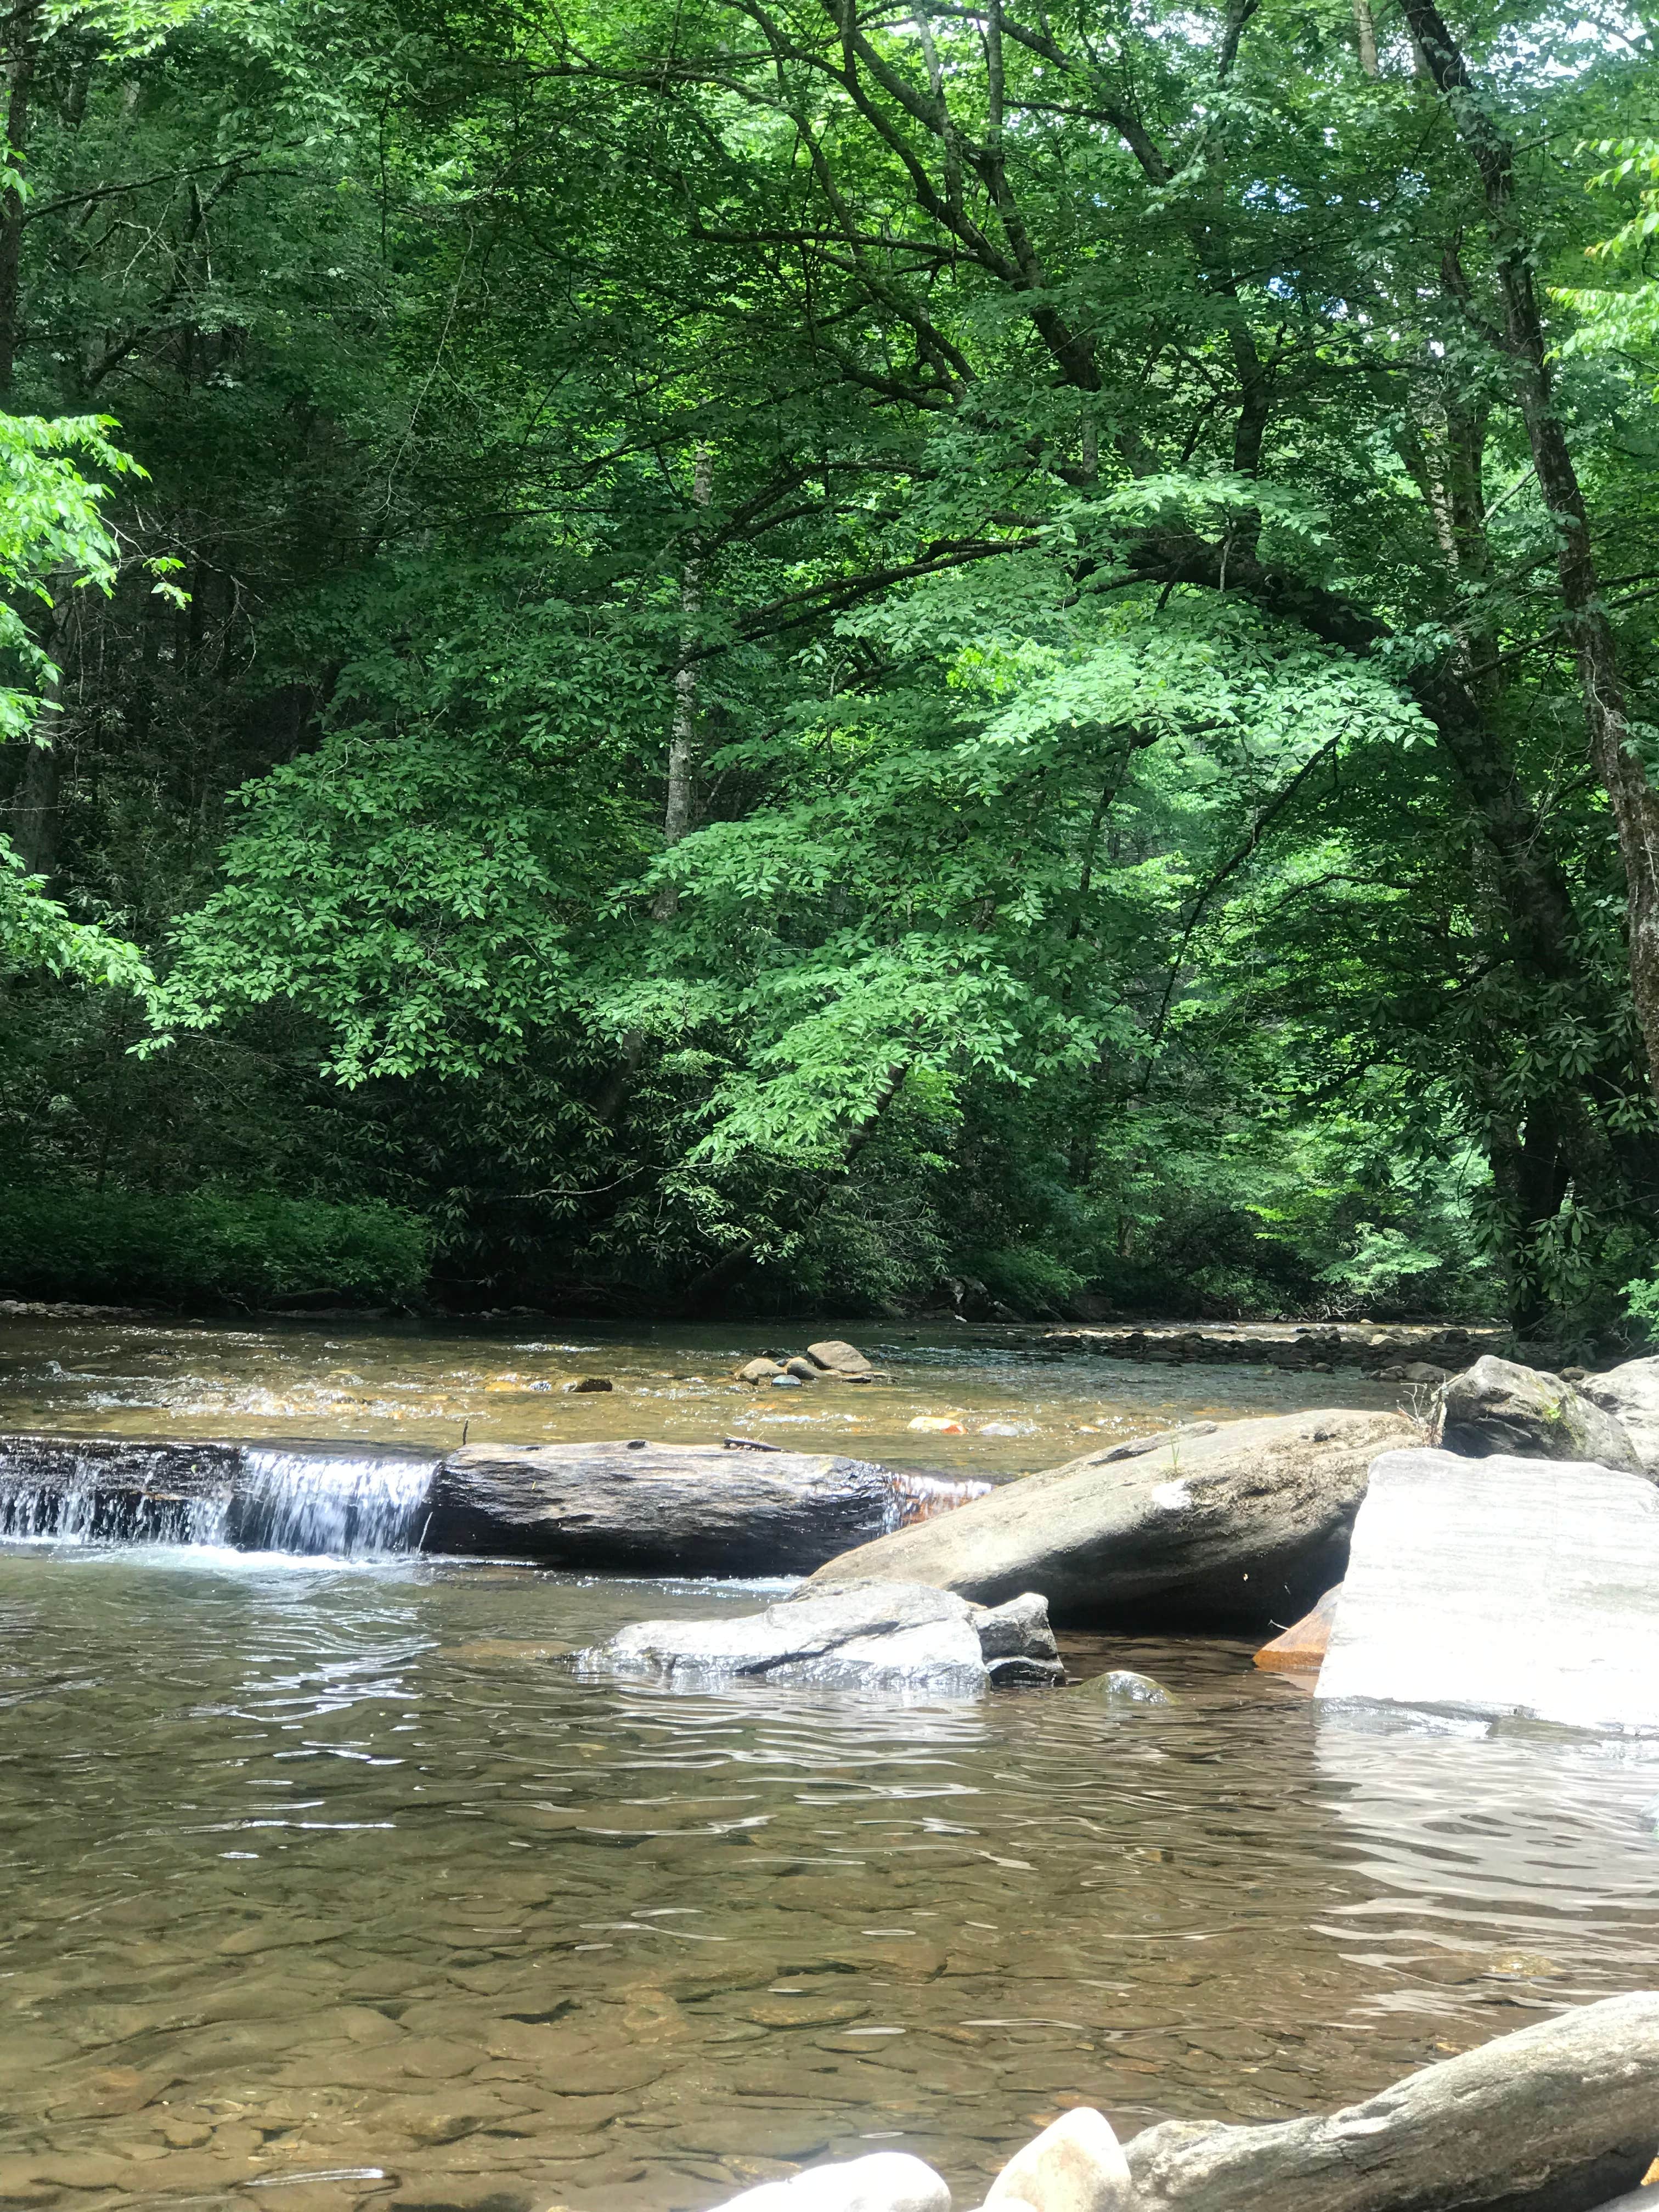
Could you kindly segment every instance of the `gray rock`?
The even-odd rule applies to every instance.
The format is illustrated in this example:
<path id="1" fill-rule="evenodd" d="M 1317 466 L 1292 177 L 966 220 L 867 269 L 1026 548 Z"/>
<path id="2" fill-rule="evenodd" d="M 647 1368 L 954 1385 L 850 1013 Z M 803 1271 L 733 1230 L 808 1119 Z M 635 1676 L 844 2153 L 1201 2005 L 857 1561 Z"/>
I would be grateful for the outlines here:
<path id="1" fill-rule="evenodd" d="M 1558 1376 L 1486 1356 L 1444 1383 L 1439 1441 L 1445 1449 L 1474 1457 L 1504 1452 L 1521 1456 L 1593 1463 L 1632 1471 L 1639 1466 L 1637 1454 L 1620 1421 Z"/>
<path id="2" fill-rule="evenodd" d="M 942 2178 L 919 2159 L 907 2154 L 888 2152 L 811 2168 L 780 2181 L 764 2184 L 727 2201 L 719 2212 L 950 2212 L 951 2191 Z"/>
<path id="3" fill-rule="evenodd" d="M 802 1379 L 797 1376 L 785 1372 L 772 1376 L 769 1387 L 790 1389 L 803 1387 Z"/>
<path id="4" fill-rule="evenodd" d="M 994 1686 L 1063 1685 L 1066 1675 L 1049 1621 L 1046 1600 L 1036 1593 L 1026 1593 L 999 1607 L 970 1607 L 970 1613 Z"/>
<path id="5" fill-rule="evenodd" d="M 784 1373 L 803 1382 L 817 1381 L 824 1371 L 817 1366 L 808 1358 L 796 1355 L 785 1363 Z"/>
<path id="6" fill-rule="evenodd" d="M 1495 1455 L 1474 1461 L 1426 1449 L 1379 1456 L 1354 1530 L 1351 1561 L 1316 1691 L 1320 1700 L 1363 1700 L 1491 1717 L 1522 1716 L 1583 1727 L 1659 1729 L 1659 1491 L 1646 1478 L 1601 1467 Z"/>
<path id="7" fill-rule="evenodd" d="M 1413 2074 L 1373 2099 L 1332 2115 L 1258 2126 L 1168 2122 L 1138 2135 L 1126 2148 L 1138 2212 L 1426 2212 L 1500 2205 L 1504 2212 L 1582 2212 L 1634 2185 L 1653 2156 L 1659 2130 L 1659 1993 L 1640 1992 L 1570 2011 Z"/>
<path id="8" fill-rule="evenodd" d="M 985 2212 L 1000 2206 L 1027 2205 L 1032 2212 L 1136 2212 L 1132 2178 L 1119 2141 L 1104 2115 L 1091 2107 L 1069 2109 L 1005 2166 L 986 2195 Z"/>
<path id="9" fill-rule="evenodd" d="M 988 1688 L 989 1677 L 968 1603 L 951 1594 L 921 1585 L 863 1584 L 844 1589 L 818 1589 L 773 1603 L 759 1613 L 708 1620 L 646 1621 L 623 1630 L 604 1650 L 605 1659 L 622 1671 L 647 1672 L 690 1687 L 738 1678 L 902 1696 L 973 1697 Z"/>
<path id="10" fill-rule="evenodd" d="M 615 1637 L 600 1656 L 622 1671 L 649 1672 L 691 1687 L 737 1678 L 897 1695 L 975 1696 L 992 1685 L 1063 1682 L 1064 1674 L 1042 1596 L 1027 1593 L 1006 1607 L 987 1610 L 931 1586 L 862 1583 L 842 1588 L 811 1586 L 756 1613 L 692 1621 L 661 1620 L 635 1624 Z"/>
<path id="11" fill-rule="evenodd" d="M 806 1349 L 806 1357 L 818 1369 L 842 1377 L 870 1374 L 873 1371 L 872 1364 L 864 1353 L 846 1340 L 827 1340 L 811 1344 Z"/>
<path id="12" fill-rule="evenodd" d="M 1079 1686 L 1079 1692 L 1105 1701 L 1166 1706 L 1177 1702 L 1172 1693 L 1154 1678 L 1131 1669 L 1114 1669 L 1091 1678 Z"/>
<path id="13" fill-rule="evenodd" d="M 1581 1394 L 1617 1421 L 1628 1437 L 1641 1469 L 1659 1475 L 1659 1358 L 1649 1357 L 1625 1362 L 1605 1373 L 1588 1376 L 1580 1386 Z"/>
<path id="14" fill-rule="evenodd" d="M 763 1356 L 750 1359 L 734 1371 L 736 1379 L 757 1384 L 769 1382 L 783 1371 L 779 1363 Z"/>
<path id="15" fill-rule="evenodd" d="M 560 1384 L 561 1394 L 568 1395 L 606 1394 L 614 1391 L 614 1385 L 610 1377 L 590 1376 L 568 1379 Z"/>
<path id="16" fill-rule="evenodd" d="M 733 1575 L 805 1572 L 854 1544 L 923 1515 L 949 1510 L 962 1501 L 961 1486 L 908 1470 L 899 1474 L 870 1462 L 819 1454 L 616 1442 L 522 1447 L 476 1444 L 450 1455 L 436 1468 L 422 1550 L 536 1558 L 556 1565 L 646 1572 Z"/>
<path id="17" fill-rule="evenodd" d="M 1121 1628 L 1262 1628 L 1304 1613 L 1345 1572 L 1349 1532 L 1376 1453 L 1418 1433 L 1402 1414 L 1335 1410 L 1225 1423 L 1211 1434 L 1185 1437 L 1133 1458 L 1116 1458 L 1117 1446 L 1007 1485 L 945 1516 L 908 1528 L 830 1562 L 818 1579 L 926 1582 L 992 1605 L 1030 1589 L 1043 1590 L 1056 1621 Z"/>

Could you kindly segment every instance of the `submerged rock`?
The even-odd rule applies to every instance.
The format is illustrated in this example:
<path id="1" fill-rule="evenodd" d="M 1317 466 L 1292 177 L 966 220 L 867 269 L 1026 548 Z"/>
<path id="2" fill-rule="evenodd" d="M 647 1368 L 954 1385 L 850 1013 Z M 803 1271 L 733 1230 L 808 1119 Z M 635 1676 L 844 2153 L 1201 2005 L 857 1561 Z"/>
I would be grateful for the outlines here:
<path id="1" fill-rule="evenodd" d="M 987 2193 L 984 2211 L 1024 2204 L 1033 2212 L 1136 2212 L 1132 2178 L 1121 2145 L 1105 2115 L 1091 2107 L 1080 2107 L 1067 2111 L 1005 2166 Z"/>
<path id="2" fill-rule="evenodd" d="M 611 1393 L 614 1389 L 612 1380 L 605 1376 L 591 1376 L 568 1379 L 559 1386 L 562 1393 L 568 1395 L 602 1394 Z"/>
<path id="3" fill-rule="evenodd" d="M 1502 2206 L 1504 2212 L 1583 2212 L 1635 2185 L 1652 2158 L 1659 2122 L 1659 1993 L 1640 1992 L 1578 2008 L 1421 2070 L 1367 2101 L 1330 2115 L 1261 2126 L 1168 2122 L 1140 2133 L 1126 2148 L 1138 2212 L 1427 2212 L 1427 2208 Z"/>
<path id="4" fill-rule="evenodd" d="M 1501 1453 L 1635 1470 L 1640 1463 L 1628 1435 L 1614 1417 L 1559 1376 L 1489 1356 L 1446 1382 L 1442 1395 L 1443 1414 L 1439 1441 L 1446 1450 L 1473 1457 Z"/>
<path id="5" fill-rule="evenodd" d="M 1130 1669 L 1112 1669 L 1078 1685 L 1079 1694 L 1089 1695 L 1103 1701 L 1167 1706 L 1177 1702 L 1173 1693 L 1154 1678 Z"/>
<path id="6" fill-rule="evenodd" d="M 1318 1698 L 1433 1708 L 1485 1717 L 1519 1716 L 1585 1727 L 1659 1729 L 1659 1491 L 1644 1477 L 1597 1466 L 1495 1455 L 1472 1461 L 1443 1451 L 1414 1449 L 1381 1455 L 1354 1529 L 1350 1566 L 1317 1686 Z"/>
<path id="7" fill-rule="evenodd" d="M 647 1672 L 693 1688 L 738 1678 L 891 1695 L 977 1696 L 995 1682 L 1064 1679 L 1042 1599 L 1030 1593 L 1008 1607 L 988 1611 L 927 1585 L 860 1584 L 842 1589 L 810 1589 L 752 1613 L 698 1620 L 654 1620 L 635 1624 L 613 1638 L 599 1656 L 623 1672 Z"/>
<path id="8" fill-rule="evenodd" d="M 941 1520 L 912 1527 L 829 1562 L 818 1579 L 924 1582 L 992 1604 L 1030 1589 L 1044 1591 L 1056 1621 L 1118 1628 L 1260 1628 L 1298 1614 L 1343 1575 L 1349 1534 L 1375 1454 L 1419 1433 L 1402 1414 L 1334 1410 L 1238 1421 L 1126 1458 L 1119 1446 L 1002 1486 Z"/>
<path id="9" fill-rule="evenodd" d="M 719 2212 L 950 2212 L 951 2191 L 942 2178 L 919 2159 L 908 2154 L 888 2152 L 808 2169 L 783 2180 L 763 2184 L 727 2201 Z"/>
<path id="10" fill-rule="evenodd" d="M 1253 1662 L 1258 1668 L 1271 1671 L 1317 1672 L 1325 1655 L 1343 1585 L 1340 1583 L 1324 1594 L 1312 1610 L 1256 1652 Z"/>

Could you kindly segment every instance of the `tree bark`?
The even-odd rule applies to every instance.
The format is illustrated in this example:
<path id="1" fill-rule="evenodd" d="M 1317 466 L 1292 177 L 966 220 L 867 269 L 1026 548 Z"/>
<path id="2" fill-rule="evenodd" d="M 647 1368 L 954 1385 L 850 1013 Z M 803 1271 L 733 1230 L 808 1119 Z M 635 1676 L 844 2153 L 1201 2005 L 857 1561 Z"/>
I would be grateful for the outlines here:
<path id="1" fill-rule="evenodd" d="M 39 7 L 23 6 L 11 15 L 3 70 L 6 85 L 5 149 L 9 174 L 5 190 L 0 195 L 0 402 L 8 398 L 13 386 L 16 354 L 21 342 L 21 278 L 24 204 L 16 173 L 21 167 L 28 139 L 33 82 L 37 64 Z"/>
<path id="2" fill-rule="evenodd" d="M 1406 16 L 1431 78 L 1480 177 L 1504 319 L 1501 338 L 1539 485 L 1559 534 L 1558 586 L 1577 664 L 1591 762 L 1609 798 L 1626 883 L 1628 956 L 1632 995 L 1654 1088 L 1659 1092 L 1659 799 L 1634 749 L 1615 639 L 1603 606 L 1584 500 L 1563 424 L 1554 406 L 1548 352 L 1527 241 L 1516 220 L 1513 143 L 1495 123 L 1434 0 L 1404 0 Z M 1448 257 L 1455 287 L 1460 283 L 1455 258 Z"/>
<path id="3" fill-rule="evenodd" d="M 695 810 L 698 676 L 696 661 L 682 660 L 674 675 L 664 826 L 665 848 L 672 848 L 684 838 L 692 825 Z M 703 603 L 703 551 L 695 537 L 683 569 L 680 598 L 682 653 L 696 641 L 693 632 Z M 712 453 L 706 441 L 696 446 L 691 498 L 697 510 L 707 509 L 712 493 Z M 678 907 L 678 886 L 668 882 L 659 889 L 653 903 L 653 918 L 659 921 L 672 921 Z"/>

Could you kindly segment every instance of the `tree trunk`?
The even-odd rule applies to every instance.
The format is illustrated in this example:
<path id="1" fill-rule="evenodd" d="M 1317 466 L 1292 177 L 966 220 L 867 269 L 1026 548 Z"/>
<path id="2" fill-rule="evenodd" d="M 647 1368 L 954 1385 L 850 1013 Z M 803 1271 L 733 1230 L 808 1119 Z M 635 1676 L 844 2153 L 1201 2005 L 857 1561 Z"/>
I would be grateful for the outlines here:
<path id="1" fill-rule="evenodd" d="M 1376 79 L 1380 73 L 1374 22 L 1369 0 L 1352 0 L 1359 58 L 1363 73 L 1369 78 Z"/>
<path id="2" fill-rule="evenodd" d="M 16 354 L 20 343 L 21 274 L 24 204 L 15 173 L 21 167 L 28 137 L 31 94 L 38 54 L 37 24 L 40 9 L 24 6 L 11 15 L 4 66 L 7 95 L 5 126 L 7 187 L 0 195 L 0 402 L 7 399 L 12 389 Z"/>
<path id="3" fill-rule="evenodd" d="M 687 835 L 694 818 L 696 756 L 697 664 L 683 659 L 674 676 L 664 827 L 665 848 L 672 848 Z M 703 557 L 695 538 L 683 570 L 680 599 L 682 655 L 695 641 L 695 625 L 702 606 Z M 696 508 L 708 507 L 712 490 L 712 455 L 708 444 L 700 441 L 696 447 L 691 497 Z M 678 908 L 678 888 L 670 882 L 659 888 L 653 904 L 653 917 L 660 921 L 671 921 Z"/>
<path id="4" fill-rule="evenodd" d="M 1526 239 L 1518 228 L 1514 205 L 1514 151 L 1472 83 L 1465 61 L 1432 0 L 1404 0 L 1407 19 L 1431 77 L 1480 176 L 1504 314 L 1502 340 L 1540 487 L 1559 534 L 1558 586 L 1577 661 L 1591 761 L 1609 797 L 1626 882 L 1629 964 L 1632 994 L 1654 1088 L 1659 1091 L 1659 799 L 1631 744 L 1632 734 L 1613 629 L 1603 610 L 1584 501 L 1565 430 L 1553 404 L 1547 349 Z"/>

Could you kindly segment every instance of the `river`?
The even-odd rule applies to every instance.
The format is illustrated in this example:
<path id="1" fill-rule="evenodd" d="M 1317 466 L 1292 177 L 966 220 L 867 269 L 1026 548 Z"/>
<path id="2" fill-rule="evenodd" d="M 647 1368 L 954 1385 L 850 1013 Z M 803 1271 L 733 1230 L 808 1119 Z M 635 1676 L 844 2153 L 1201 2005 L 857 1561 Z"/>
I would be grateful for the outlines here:
<path id="1" fill-rule="evenodd" d="M 1244 1644 L 1069 1639 L 1073 1671 L 1140 1666 L 1178 1693 L 1169 1708 L 1111 1707 L 1082 1688 L 911 1710 L 774 1689 L 689 1696 L 575 1672 L 566 1657 L 641 1616 L 760 1603 L 763 1589 L 607 1579 L 406 1558 L 351 1561 L 216 1549 L 35 1543 L 0 1547 L 0 1855 L 9 1910 L 0 1957 L 0 2203 L 113 2212 L 190 2206 L 312 2212 L 382 2204 L 412 2212 L 692 2212 L 805 2159 L 903 2146 L 939 2164 L 968 2206 L 1003 2159 L 1066 2104 L 1098 2103 L 1124 2135 L 1167 2115 L 1263 2119 L 1329 2107 L 1560 2005 L 1653 1983 L 1659 1970 L 1659 1747 L 1531 1729 L 1479 1735 L 1380 1734 L 1318 1716 L 1300 1687 L 1255 1672 Z M 855 1431 L 859 1452 L 1003 1475 L 1169 1418 L 1389 1400 L 1361 1380 L 1018 1358 L 995 1332 L 872 1332 L 890 1383 L 755 1395 L 726 1377 L 763 1332 L 532 1333 L 522 1322 L 439 1333 L 331 1322 L 223 1331 L 24 1316 L 0 1325 L 0 1417 L 8 1427 L 439 1442 L 476 1437 L 752 1434 L 818 1444 Z M 532 1385 L 603 1370 L 614 1392 L 571 1399 Z M 916 1413 L 962 1415 L 962 1436 L 911 1431 Z"/>

